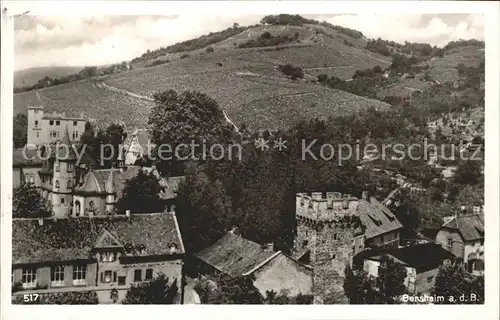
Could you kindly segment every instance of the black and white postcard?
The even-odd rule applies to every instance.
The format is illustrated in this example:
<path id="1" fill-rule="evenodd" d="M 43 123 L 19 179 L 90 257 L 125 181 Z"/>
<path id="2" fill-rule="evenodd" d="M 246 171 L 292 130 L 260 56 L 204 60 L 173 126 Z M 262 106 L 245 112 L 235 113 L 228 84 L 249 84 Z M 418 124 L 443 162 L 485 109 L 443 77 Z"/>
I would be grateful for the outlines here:
<path id="1" fill-rule="evenodd" d="M 498 319 L 499 236 L 498 173 L 499 4 L 495 2 L 306 2 L 264 1 L 222 2 L 6 1 L 2 3 L 2 190 L 2 319 L 24 319 L 157 316 L 187 318 L 256 317 L 293 319 L 372 318 L 461 318 Z M 199 309 L 206 305 L 226 305 L 211 309 Z"/>

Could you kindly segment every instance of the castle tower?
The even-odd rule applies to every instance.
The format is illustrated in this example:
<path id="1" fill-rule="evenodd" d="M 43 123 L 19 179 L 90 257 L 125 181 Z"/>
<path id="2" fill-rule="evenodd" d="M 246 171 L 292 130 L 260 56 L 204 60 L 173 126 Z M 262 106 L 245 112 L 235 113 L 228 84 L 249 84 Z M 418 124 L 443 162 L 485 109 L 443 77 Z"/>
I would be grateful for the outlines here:
<path id="1" fill-rule="evenodd" d="M 27 142 L 28 146 L 32 145 L 34 146 L 38 146 L 44 143 L 46 139 L 47 132 L 45 127 L 46 123 L 42 121 L 44 114 L 44 110 L 43 106 L 29 106 L 27 112 Z"/>
<path id="2" fill-rule="evenodd" d="M 114 180 L 114 169 L 113 167 L 110 171 L 108 178 L 105 185 L 105 190 L 107 194 L 106 197 L 105 204 L 105 208 L 106 214 L 111 214 L 114 212 L 116 200 L 116 192 Z"/>
<path id="3" fill-rule="evenodd" d="M 343 297 L 343 285 L 345 266 L 351 264 L 354 254 L 361 250 L 364 242 L 364 227 L 356 213 L 358 203 L 358 199 L 349 195 L 343 195 L 337 192 L 327 192 L 326 197 L 320 192 L 315 192 L 310 196 L 299 192 L 296 197 L 296 223 L 297 227 L 294 245 L 295 252 L 309 253 L 308 263 L 314 268 L 314 303 L 322 304 L 325 299 Z"/>
<path id="4" fill-rule="evenodd" d="M 66 125 L 62 141 L 55 146 L 53 176 L 51 197 L 54 214 L 57 217 L 64 217 L 71 214 L 71 208 L 73 200 L 73 192 L 76 178 L 75 169 L 77 158 L 76 154 L 70 141 L 68 129 Z"/>

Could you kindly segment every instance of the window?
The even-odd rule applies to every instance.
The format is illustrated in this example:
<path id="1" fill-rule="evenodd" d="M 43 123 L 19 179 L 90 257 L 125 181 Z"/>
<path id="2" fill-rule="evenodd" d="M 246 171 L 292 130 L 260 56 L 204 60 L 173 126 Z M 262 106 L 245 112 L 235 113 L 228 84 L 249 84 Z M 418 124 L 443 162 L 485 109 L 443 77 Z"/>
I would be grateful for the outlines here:
<path id="1" fill-rule="evenodd" d="M 38 120 L 35 120 L 35 127 L 38 127 Z"/>
<path id="2" fill-rule="evenodd" d="M 38 139 L 39 137 L 39 132 L 36 132 L 36 135 Z"/>
<path id="3" fill-rule="evenodd" d="M 59 182 L 57 179 L 55 182 L 55 188 L 59 188 L 60 186 Z"/>
<path id="4" fill-rule="evenodd" d="M 332 259 L 335 259 L 336 257 L 336 255 L 334 253 L 332 256 Z"/>
<path id="5" fill-rule="evenodd" d="M 77 126 L 77 121 L 73 121 L 73 125 L 76 126 Z"/>
<path id="6" fill-rule="evenodd" d="M 430 283 L 433 281 L 434 277 L 432 276 L 431 276 L 427 278 L 427 282 Z"/>
<path id="7" fill-rule="evenodd" d="M 100 255 L 100 261 L 105 262 L 114 262 L 115 260 L 115 254 L 111 252 L 105 252 Z"/>
<path id="8" fill-rule="evenodd" d="M 134 271 L 134 282 L 138 282 L 142 281 L 142 270 L 140 269 L 138 269 Z"/>
<path id="9" fill-rule="evenodd" d="M 448 238 L 447 242 L 447 246 L 450 247 L 452 247 L 453 242 L 452 238 Z"/>
<path id="10" fill-rule="evenodd" d="M 308 245 L 308 240 L 303 240 L 302 246 L 305 247 Z"/>
<path id="11" fill-rule="evenodd" d="M 65 198 L 61 198 L 61 204 L 64 204 L 65 202 Z"/>
<path id="12" fill-rule="evenodd" d="M 60 125 L 60 121 L 56 121 L 56 125 L 59 126 Z"/>
<path id="13" fill-rule="evenodd" d="M 126 277 L 125 276 L 121 276 L 119 277 L 118 278 L 118 285 L 125 285 L 126 281 Z"/>
<path id="14" fill-rule="evenodd" d="M 338 234 L 334 233 L 333 238 L 335 240 L 337 240 L 337 235 Z"/>
<path id="15" fill-rule="evenodd" d="M 101 282 L 104 283 L 108 283 L 112 282 L 112 278 L 113 274 L 112 271 L 111 271 L 108 270 L 103 273 L 101 273 Z"/>
<path id="16" fill-rule="evenodd" d="M 64 285 L 64 267 L 62 266 L 56 266 L 51 268 L 51 285 L 54 286 L 60 286 Z"/>
<path id="17" fill-rule="evenodd" d="M 151 280 L 153 277 L 153 269 L 146 269 L 145 280 Z"/>
<path id="18" fill-rule="evenodd" d="M 113 272 L 113 283 L 116 283 L 117 281 L 117 272 Z"/>
<path id="19" fill-rule="evenodd" d="M 72 135 L 73 135 L 73 140 L 76 140 L 77 139 L 79 134 L 78 131 L 74 131 Z"/>
<path id="20" fill-rule="evenodd" d="M 34 268 L 24 268 L 22 271 L 22 284 L 23 288 L 32 288 L 36 287 L 36 269 Z"/>
<path id="21" fill-rule="evenodd" d="M 67 172 L 72 172 L 73 170 L 73 164 L 72 163 L 68 163 L 67 166 Z"/>
<path id="22" fill-rule="evenodd" d="M 85 285 L 86 283 L 86 272 L 87 266 L 85 265 L 74 265 L 73 270 L 73 285 Z"/>
<path id="23" fill-rule="evenodd" d="M 53 125 L 54 123 L 53 119 L 52 121 L 51 119 L 49 122 L 49 125 Z"/>
<path id="24" fill-rule="evenodd" d="M 73 181 L 69 180 L 67 182 L 67 187 L 68 189 L 72 188 L 72 182 Z"/>
<path id="25" fill-rule="evenodd" d="M 55 171 L 58 172 L 60 172 L 60 164 L 59 163 L 55 163 L 54 168 L 55 166 Z"/>
<path id="26" fill-rule="evenodd" d="M 79 201 L 77 199 L 75 202 L 75 215 L 78 216 L 80 215 L 80 210 L 81 206 Z"/>

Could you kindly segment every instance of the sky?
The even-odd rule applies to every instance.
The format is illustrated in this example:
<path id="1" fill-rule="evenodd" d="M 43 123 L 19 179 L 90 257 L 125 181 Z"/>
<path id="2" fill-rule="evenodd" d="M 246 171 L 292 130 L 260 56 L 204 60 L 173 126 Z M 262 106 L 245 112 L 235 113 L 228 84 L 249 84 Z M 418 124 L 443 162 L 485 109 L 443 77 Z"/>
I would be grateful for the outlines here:
<path id="1" fill-rule="evenodd" d="M 127 16 L 111 15 L 89 16 L 74 14 L 70 16 L 44 16 L 26 15 L 14 19 L 14 30 L 15 70 L 46 66 L 73 66 L 102 65 L 130 60 L 142 54 L 148 49 L 152 50 L 209 33 L 230 27 L 236 22 L 242 25 L 257 24 L 263 16 L 254 14 L 243 15 L 227 14 L 214 16 L 197 11 L 189 14 L 164 16 Z M 334 15 L 304 15 L 302 16 L 359 30 L 369 38 L 380 38 L 403 43 L 407 41 L 414 42 L 426 42 L 434 45 L 443 46 L 450 41 L 461 39 L 484 39 L 484 25 L 483 16 L 478 14 L 361 14 L 357 15 L 338 14 Z"/>

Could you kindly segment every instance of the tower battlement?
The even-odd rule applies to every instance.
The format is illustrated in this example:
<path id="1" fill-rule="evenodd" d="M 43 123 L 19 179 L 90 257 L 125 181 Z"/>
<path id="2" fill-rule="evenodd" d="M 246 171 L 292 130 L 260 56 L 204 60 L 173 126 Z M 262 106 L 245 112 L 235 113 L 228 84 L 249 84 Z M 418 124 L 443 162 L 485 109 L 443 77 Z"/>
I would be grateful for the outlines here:
<path id="1" fill-rule="evenodd" d="M 314 192 L 310 194 L 304 193 L 296 193 L 296 214 L 298 218 L 303 218 L 317 220 L 330 220 L 337 217 L 350 215 L 354 215 L 356 210 L 359 199 L 349 194 L 343 194 L 339 192 L 328 192 L 324 193 L 320 192 Z"/>

